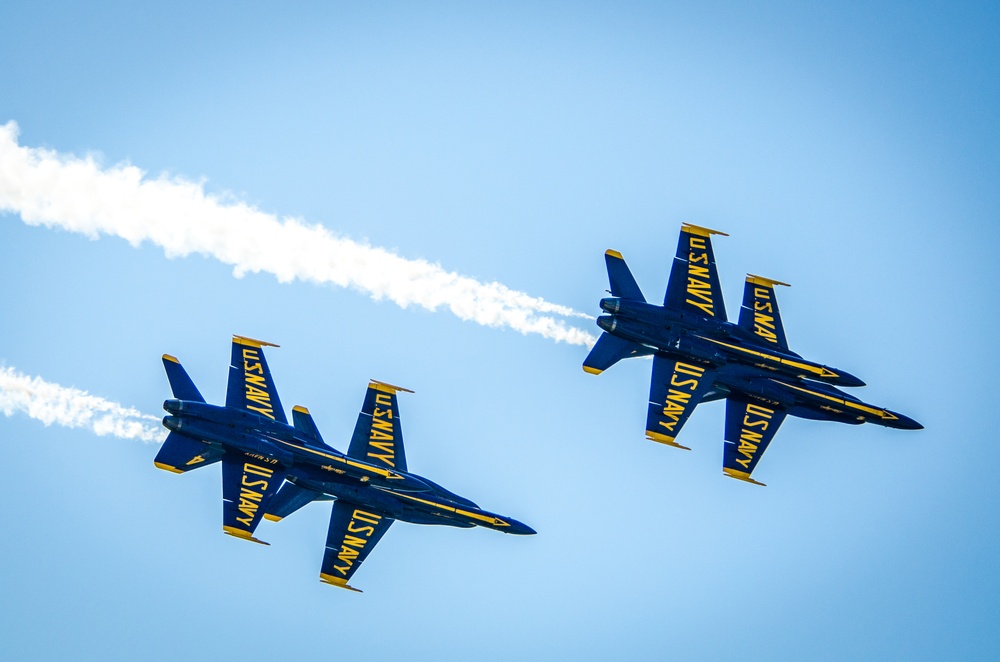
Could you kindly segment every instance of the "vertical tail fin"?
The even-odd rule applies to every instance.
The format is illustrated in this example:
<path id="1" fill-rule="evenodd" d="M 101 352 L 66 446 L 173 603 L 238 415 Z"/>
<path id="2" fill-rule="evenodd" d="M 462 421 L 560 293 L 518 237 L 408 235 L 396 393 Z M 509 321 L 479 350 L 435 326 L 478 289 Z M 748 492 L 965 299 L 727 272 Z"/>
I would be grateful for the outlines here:
<path id="1" fill-rule="evenodd" d="M 189 376 L 176 358 L 167 354 L 163 354 L 162 359 L 174 397 L 181 400 L 195 401 L 204 403 L 205 400 Z"/>
<path id="2" fill-rule="evenodd" d="M 619 252 L 608 249 L 605 254 L 606 263 L 610 284 L 610 288 L 612 296 L 638 301 L 645 302 L 645 298 L 622 256 Z"/>
<path id="3" fill-rule="evenodd" d="M 299 405 L 293 406 L 293 424 L 295 429 L 306 437 L 320 445 L 326 445 L 323 441 L 322 437 L 308 409 Z"/>

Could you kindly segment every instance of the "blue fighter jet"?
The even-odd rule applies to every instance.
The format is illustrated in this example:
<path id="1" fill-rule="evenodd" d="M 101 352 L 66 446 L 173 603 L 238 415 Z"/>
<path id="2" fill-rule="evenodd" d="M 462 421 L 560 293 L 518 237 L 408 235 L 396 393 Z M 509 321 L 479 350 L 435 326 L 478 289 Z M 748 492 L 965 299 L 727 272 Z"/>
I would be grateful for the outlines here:
<path id="1" fill-rule="evenodd" d="M 609 249 L 605 255 L 612 296 L 599 301 L 604 314 L 596 320 L 603 333 L 582 365 L 587 373 L 598 374 L 623 358 L 652 355 L 653 363 L 646 427 L 646 439 L 688 450 L 674 440 L 698 403 L 726 398 L 726 414 L 723 471 L 726 476 L 762 486 L 750 476 L 786 415 L 860 425 L 866 422 L 899 429 L 922 429 L 921 425 L 905 415 L 865 403 L 833 386 L 861 387 L 865 383 L 847 372 L 804 359 L 788 348 L 775 294 L 775 286 L 788 284 L 754 275 L 747 275 L 738 324 L 728 323 L 710 236 L 724 233 L 685 223 L 682 227 L 663 305 L 648 304 L 620 253 Z"/>
<path id="2" fill-rule="evenodd" d="M 253 535 L 262 517 L 276 521 L 314 500 L 334 500 L 320 577 L 326 583 L 353 590 L 348 581 L 395 520 L 469 528 L 476 525 L 522 536 L 536 532 L 517 520 L 485 511 L 469 500 L 407 470 L 396 393 L 408 390 L 371 380 L 347 454 L 325 444 L 307 408 L 293 407 L 293 425 L 288 423 L 262 349 L 274 344 L 234 335 L 226 406 L 208 405 L 176 358 L 164 354 L 163 362 L 174 397 L 162 405 L 168 413 L 162 424 L 171 431 L 154 460 L 155 467 L 179 474 L 221 461 L 223 480 L 223 531 L 229 535 L 267 545 Z"/>

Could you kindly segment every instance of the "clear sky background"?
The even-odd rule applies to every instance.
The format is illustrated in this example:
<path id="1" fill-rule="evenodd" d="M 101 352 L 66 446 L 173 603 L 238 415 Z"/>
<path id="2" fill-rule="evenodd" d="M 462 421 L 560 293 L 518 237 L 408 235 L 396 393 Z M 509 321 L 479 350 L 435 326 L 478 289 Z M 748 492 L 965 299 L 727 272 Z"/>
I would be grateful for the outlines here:
<path id="1" fill-rule="evenodd" d="M 308 405 L 328 442 L 345 451 L 369 377 L 415 389 L 400 399 L 410 469 L 539 531 L 535 537 L 397 523 L 354 578 L 362 596 L 317 581 L 330 506 L 317 504 L 257 532 L 271 547 L 247 544 L 221 533 L 221 478 L 217 466 L 180 477 L 153 468 L 157 445 L 41 423 L 20 412 L 0 419 L 2 531 L 0 538 L 0 655 L 10 659 L 259 659 L 285 657 L 488 659 L 995 659 L 1000 656 L 1000 541 L 995 431 L 1000 225 L 1000 12 L 993 3 L 506 3 L 211 3 L 40 3 L 9 0 L 0 5 L 0 123 L 17 122 L 20 144 L 201 182 L 207 192 L 325 227 L 333 233 L 595 315 L 607 284 L 602 251 L 622 251 L 649 300 L 661 300 L 681 221 L 727 231 L 714 242 L 729 311 L 735 317 L 747 271 L 793 283 L 778 293 L 791 349 L 864 378 L 858 397 L 912 416 L 927 427 L 921 433 L 788 419 L 755 472 L 765 489 L 730 480 L 721 474 L 724 404 L 700 406 L 681 434 L 687 453 L 643 440 L 650 362 L 628 360 L 596 378 L 580 370 L 587 348 L 374 299 L 357 289 L 278 280 L 267 272 L 235 278 L 231 267 L 210 256 L 166 257 L 161 247 L 25 224 L 18 212 L 0 213 L 0 364 L 158 416 L 169 391 L 159 358 L 165 351 L 180 358 L 209 401 L 224 402 L 230 335 L 238 333 L 279 343 L 268 355 L 284 405 Z M 571 319 L 570 325 L 597 333 L 591 320 Z"/>

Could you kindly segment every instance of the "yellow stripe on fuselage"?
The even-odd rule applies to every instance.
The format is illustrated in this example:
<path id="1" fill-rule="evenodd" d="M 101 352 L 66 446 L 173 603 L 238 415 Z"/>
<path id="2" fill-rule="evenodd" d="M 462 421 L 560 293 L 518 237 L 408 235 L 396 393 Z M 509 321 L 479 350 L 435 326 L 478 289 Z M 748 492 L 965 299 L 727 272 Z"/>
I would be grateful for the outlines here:
<path id="1" fill-rule="evenodd" d="M 388 479 L 401 477 L 395 472 L 390 471 L 365 463 L 356 462 L 345 457 L 334 455 L 282 440 L 278 439 L 273 439 L 272 441 L 289 446 L 299 451 L 303 451 L 357 468 L 376 474 Z"/>
<path id="2" fill-rule="evenodd" d="M 785 365 L 803 370 L 825 378 L 838 377 L 837 373 L 831 371 L 824 367 L 815 366 L 746 348 L 740 346 L 722 342 L 714 339 L 701 336 L 694 336 L 696 337 L 740 352 L 772 361 Z"/>
<path id="3" fill-rule="evenodd" d="M 896 417 L 889 415 L 886 411 L 848 400 L 803 388 L 782 382 L 776 382 L 785 386 L 813 396 L 825 399 L 839 404 L 875 415 L 882 418 Z"/>
<path id="4" fill-rule="evenodd" d="M 477 513 L 472 512 L 420 498 L 410 495 L 402 493 L 392 492 L 394 496 L 408 499 L 461 515 L 486 522 L 495 526 L 509 526 L 509 524 L 498 517 L 490 517 Z"/>

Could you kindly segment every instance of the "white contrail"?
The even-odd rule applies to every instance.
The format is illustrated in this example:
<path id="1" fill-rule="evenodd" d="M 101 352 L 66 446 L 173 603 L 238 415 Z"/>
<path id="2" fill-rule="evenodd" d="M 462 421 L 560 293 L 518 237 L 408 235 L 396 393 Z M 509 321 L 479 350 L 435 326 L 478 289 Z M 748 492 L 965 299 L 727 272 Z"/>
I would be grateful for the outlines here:
<path id="1" fill-rule="evenodd" d="M 20 412 L 40 421 L 47 426 L 53 423 L 70 428 L 86 427 L 100 436 L 109 435 L 125 439 L 136 439 L 148 442 L 162 442 L 168 432 L 160 426 L 158 417 L 144 414 L 133 408 L 128 408 L 78 389 L 65 387 L 22 374 L 12 368 L 0 366 L 0 410 L 8 417 Z"/>
<path id="2" fill-rule="evenodd" d="M 18 145 L 18 126 L 12 121 L 0 127 L 0 211 L 16 212 L 26 224 L 56 227 L 96 238 L 102 233 L 127 239 L 134 247 L 147 240 L 163 248 L 168 257 L 205 254 L 233 266 L 236 277 L 249 272 L 269 272 L 285 283 L 296 279 L 359 289 L 375 299 L 386 298 L 403 307 L 415 304 L 433 311 L 445 306 L 461 319 L 492 327 L 501 326 L 571 344 L 592 345 L 597 339 L 590 333 L 571 326 L 558 317 L 585 318 L 589 316 L 509 288 L 497 282 L 483 283 L 422 260 L 406 259 L 390 251 L 336 236 L 321 226 L 290 218 L 281 219 L 238 201 L 225 200 L 205 192 L 202 184 L 175 177 L 150 178 L 140 168 L 126 164 L 105 168 L 89 156 L 84 158 Z"/>

